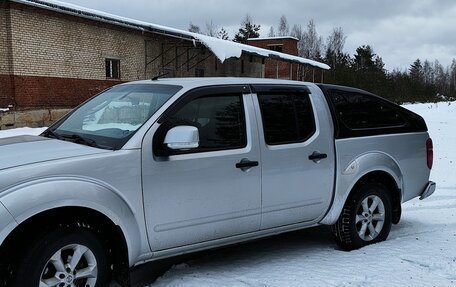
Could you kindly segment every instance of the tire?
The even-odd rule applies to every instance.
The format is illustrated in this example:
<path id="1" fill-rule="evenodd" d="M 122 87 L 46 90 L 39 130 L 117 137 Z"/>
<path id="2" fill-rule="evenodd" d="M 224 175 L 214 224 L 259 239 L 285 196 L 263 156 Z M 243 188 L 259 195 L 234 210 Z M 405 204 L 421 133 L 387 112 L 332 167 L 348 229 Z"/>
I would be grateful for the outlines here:
<path id="1" fill-rule="evenodd" d="M 109 280 L 109 270 L 106 252 L 97 237 L 91 231 L 66 228 L 61 228 L 45 235 L 29 245 L 18 265 L 16 275 L 13 281 L 13 287 L 44 287 L 48 286 L 65 287 L 107 287 Z"/>
<path id="2" fill-rule="evenodd" d="M 392 209 L 390 193 L 384 185 L 377 183 L 368 183 L 355 190 L 351 196 L 347 200 L 337 222 L 332 227 L 333 234 L 338 245 L 344 250 L 352 250 L 360 248 L 369 244 L 372 244 L 386 240 L 390 232 L 392 221 Z"/>

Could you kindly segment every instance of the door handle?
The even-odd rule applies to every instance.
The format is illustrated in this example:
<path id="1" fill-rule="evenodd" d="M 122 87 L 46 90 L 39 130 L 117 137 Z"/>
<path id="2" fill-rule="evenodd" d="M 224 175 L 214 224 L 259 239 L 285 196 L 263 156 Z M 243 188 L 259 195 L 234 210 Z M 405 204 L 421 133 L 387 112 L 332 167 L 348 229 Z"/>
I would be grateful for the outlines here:
<path id="1" fill-rule="evenodd" d="M 237 169 L 238 168 L 244 170 L 248 169 L 252 167 L 255 167 L 259 165 L 259 162 L 257 161 L 251 161 L 245 158 L 243 159 L 235 165 Z"/>
<path id="2" fill-rule="evenodd" d="M 326 159 L 327 158 L 327 154 L 325 153 L 321 153 L 317 151 L 315 151 L 310 155 L 308 156 L 309 160 L 311 160 L 315 162 L 317 162 L 323 159 Z"/>

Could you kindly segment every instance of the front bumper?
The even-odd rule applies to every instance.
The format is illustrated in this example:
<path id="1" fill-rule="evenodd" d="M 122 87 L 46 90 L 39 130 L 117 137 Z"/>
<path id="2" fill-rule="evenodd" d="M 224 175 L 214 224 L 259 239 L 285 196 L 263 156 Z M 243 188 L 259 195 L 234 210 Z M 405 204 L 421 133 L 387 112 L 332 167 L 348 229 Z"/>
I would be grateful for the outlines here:
<path id="1" fill-rule="evenodd" d="M 418 199 L 422 200 L 428 197 L 433 194 L 436 188 L 436 183 L 431 181 L 430 180 L 421 194 L 420 198 Z"/>
<path id="2" fill-rule="evenodd" d="M 1 246 L 3 242 L 10 233 L 17 225 L 16 221 L 14 219 L 8 211 L 0 201 L 0 246 Z"/>

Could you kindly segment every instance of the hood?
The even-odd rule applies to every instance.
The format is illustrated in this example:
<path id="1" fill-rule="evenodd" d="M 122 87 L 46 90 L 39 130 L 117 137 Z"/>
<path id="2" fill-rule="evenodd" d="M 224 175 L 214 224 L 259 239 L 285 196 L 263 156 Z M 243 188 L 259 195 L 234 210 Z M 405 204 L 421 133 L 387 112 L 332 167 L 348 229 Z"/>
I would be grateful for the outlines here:
<path id="1" fill-rule="evenodd" d="M 100 149 L 65 141 L 55 139 L 51 139 L 39 136 L 33 136 L 26 135 L 0 139 L 0 170 L 35 163 L 43 162 L 65 158 L 81 156 L 109 152 L 106 150 Z"/>

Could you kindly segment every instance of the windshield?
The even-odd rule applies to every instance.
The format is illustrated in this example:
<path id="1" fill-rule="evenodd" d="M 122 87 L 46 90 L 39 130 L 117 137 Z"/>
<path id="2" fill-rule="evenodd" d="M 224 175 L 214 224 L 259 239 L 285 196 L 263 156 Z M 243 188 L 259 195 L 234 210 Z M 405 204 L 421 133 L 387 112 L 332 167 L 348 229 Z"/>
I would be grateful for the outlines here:
<path id="1" fill-rule="evenodd" d="M 116 86 L 102 93 L 91 99 L 79 107 L 61 121 L 43 133 L 44 136 L 56 138 L 96 147 L 108 149 L 120 149 L 134 133 L 141 126 L 168 100 L 183 87 L 178 86 L 168 85 L 132 84 L 129 85 L 124 85 Z"/>

